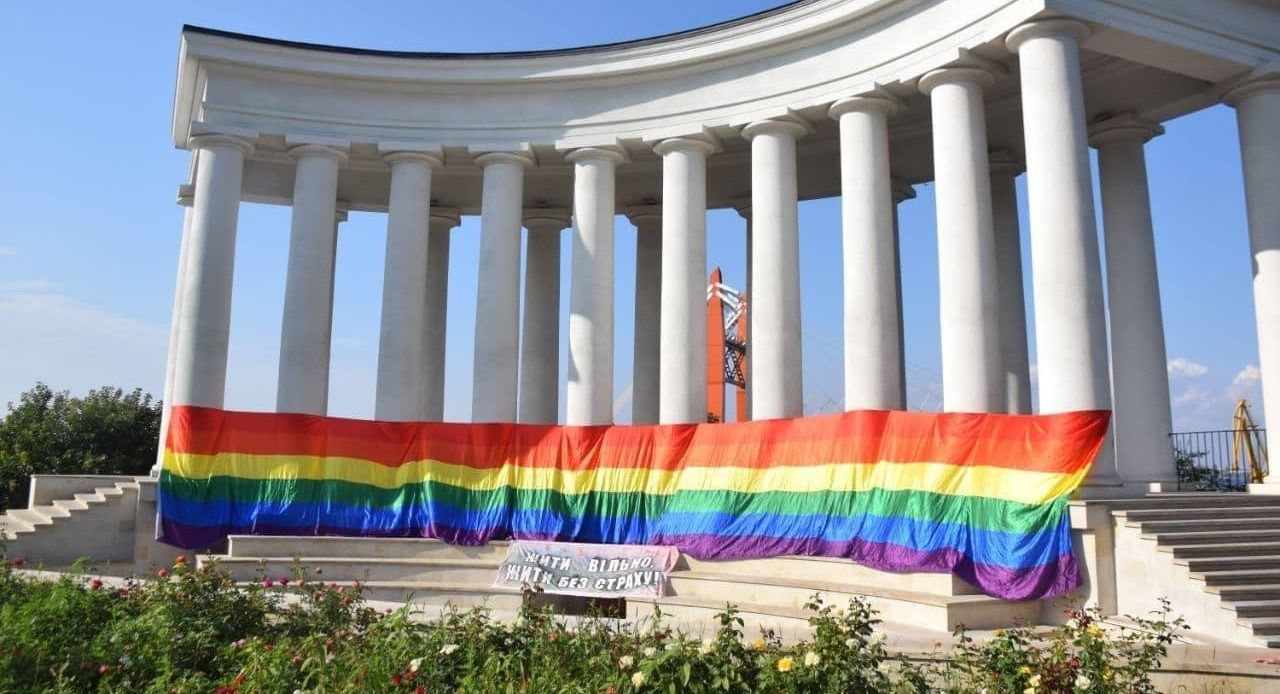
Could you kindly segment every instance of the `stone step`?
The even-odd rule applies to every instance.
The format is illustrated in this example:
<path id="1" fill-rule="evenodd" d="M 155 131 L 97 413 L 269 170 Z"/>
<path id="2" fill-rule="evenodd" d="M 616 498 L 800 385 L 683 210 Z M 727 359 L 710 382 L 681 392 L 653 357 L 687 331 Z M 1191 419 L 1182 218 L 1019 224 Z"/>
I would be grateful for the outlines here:
<path id="1" fill-rule="evenodd" d="M 0 528 L 9 536 L 8 539 L 13 539 L 13 537 L 20 533 L 29 533 L 34 531 L 34 526 L 26 521 L 13 517 L 7 513 L 0 516 Z"/>
<path id="2" fill-rule="evenodd" d="M 897 573 L 877 570 L 854 562 L 845 558 L 788 556 L 757 559 L 733 560 L 700 560 L 682 554 L 676 568 L 697 571 L 748 577 L 759 583 L 767 583 L 776 578 L 822 581 L 925 592 L 940 595 L 967 595 L 980 594 L 977 589 L 962 579 L 948 573 Z"/>
<path id="3" fill-rule="evenodd" d="M 1249 600 L 1231 603 L 1229 607 L 1235 611 L 1238 617 L 1245 618 L 1251 618 L 1280 617 L 1280 593 L 1277 593 L 1277 599 L 1265 600 Z"/>
<path id="4" fill-rule="evenodd" d="M 1248 557 L 1280 554 L 1280 541 L 1268 541 L 1266 542 L 1251 542 L 1246 544 L 1236 543 L 1220 543 L 1204 544 L 1166 545 L 1162 544 L 1157 547 L 1159 551 L 1170 552 L 1176 557 L 1182 558 L 1199 557 L 1212 557 L 1240 559 Z"/>
<path id="5" fill-rule="evenodd" d="M 499 561 L 506 556 L 509 543 L 499 540 L 480 546 L 451 545 L 438 540 L 421 538 L 370 538 L 291 536 L 260 536 L 234 535 L 229 537 L 227 554 L 231 557 L 341 557 L 347 559 L 374 558 L 424 559 L 428 558 L 491 559 Z"/>
<path id="6" fill-rule="evenodd" d="M 1218 594 L 1225 601 L 1236 602 L 1254 600 L 1263 600 L 1280 599 L 1280 583 L 1265 583 L 1261 584 L 1234 584 L 1207 586 L 1205 590 L 1210 593 Z"/>
<path id="7" fill-rule="evenodd" d="M 71 516 L 71 510 L 53 503 L 45 505 L 41 505 L 30 507 L 30 510 L 34 510 L 47 517 L 53 520 L 60 518 L 65 518 Z"/>
<path id="8" fill-rule="evenodd" d="M 1251 629 L 1255 637 L 1259 637 L 1274 636 L 1276 641 L 1280 642 L 1280 618 L 1240 618 L 1237 623 L 1243 627 Z"/>
<path id="9" fill-rule="evenodd" d="M 1191 508 L 1170 508 L 1123 510 L 1115 511 L 1114 515 L 1129 521 L 1191 520 L 1198 519 L 1213 521 L 1229 518 L 1280 518 L 1280 505 L 1264 505 L 1262 506 L 1218 507 L 1210 506 Z"/>
<path id="10" fill-rule="evenodd" d="M 438 606 L 452 605 L 461 609 L 484 606 L 497 610 L 518 610 L 523 602 L 523 595 L 521 590 L 469 584 L 435 581 L 373 581 L 360 583 L 362 594 L 366 600 Z M 340 585 L 354 586 L 354 582 L 336 582 Z M 239 582 L 240 586 L 247 586 L 249 582 Z"/>
<path id="11" fill-rule="evenodd" d="M 1034 620 L 1040 607 L 1036 602 L 1011 603 L 984 595 L 941 595 L 916 591 L 815 580 L 758 577 L 697 571 L 677 571 L 668 575 L 672 597 L 696 600 L 721 607 L 729 596 L 733 601 L 799 610 L 818 592 L 828 604 L 844 605 L 853 597 L 864 598 L 881 614 L 893 613 L 897 622 L 939 631 L 951 631 L 959 622 L 973 628 L 990 628 Z"/>
<path id="12" fill-rule="evenodd" d="M 1242 493 L 1221 493 L 1203 492 L 1201 493 L 1166 493 L 1141 498 L 1108 500 L 1104 503 L 1114 511 L 1185 509 L 1219 509 L 1278 505 L 1275 497 Z"/>
<path id="13" fill-rule="evenodd" d="M 1280 569 L 1280 554 L 1264 554 L 1255 556 L 1235 556 L 1200 558 L 1176 558 L 1172 561 L 1176 564 L 1187 566 L 1189 571 L 1195 573 L 1204 573 L 1222 571 L 1247 571 L 1269 569 Z"/>
<path id="14" fill-rule="evenodd" d="M 68 499 L 64 500 L 54 500 L 51 505 L 68 511 L 79 510 L 85 510 L 91 507 L 88 504 L 84 502 L 72 499 Z"/>
<path id="15" fill-rule="evenodd" d="M 664 617 L 664 623 L 675 623 L 684 625 L 685 631 L 696 637 L 700 636 L 709 637 L 714 633 L 717 615 L 724 612 L 729 603 L 723 600 L 711 602 L 675 596 L 666 596 L 661 598 L 641 597 L 629 597 L 626 603 L 628 620 L 642 620 L 653 616 L 656 605 Z M 749 640 L 762 630 L 768 629 L 777 632 L 809 630 L 808 619 L 813 615 L 806 610 L 754 603 L 733 601 L 733 605 L 742 619 L 744 637 Z M 693 625 L 702 625 L 703 631 L 699 633 Z"/>
<path id="16" fill-rule="evenodd" d="M 1280 516 L 1272 517 L 1245 518 L 1187 519 L 1150 521 L 1146 520 L 1135 521 L 1131 520 L 1126 522 L 1127 526 L 1140 528 L 1143 534 L 1204 531 L 1207 527 L 1211 527 L 1216 531 L 1259 530 L 1270 530 L 1280 535 Z"/>
<path id="17" fill-rule="evenodd" d="M 1225 571 L 1194 572 L 1190 574 L 1193 579 L 1202 580 L 1208 585 L 1228 585 L 1274 583 L 1280 583 L 1280 568 L 1266 568 L 1262 569 L 1229 570 Z"/>
<path id="18" fill-rule="evenodd" d="M 38 527 L 52 525 L 53 519 L 41 512 L 38 508 L 18 509 L 13 509 L 7 512 L 8 517 L 17 520 L 33 529 Z"/>
<path id="19" fill-rule="evenodd" d="M 107 500 L 105 496 L 96 492 L 77 493 L 73 495 L 75 500 L 88 504 L 98 504 L 103 503 Z"/>
<path id="20" fill-rule="evenodd" d="M 308 581 L 341 582 L 359 581 L 364 584 L 380 582 L 439 582 L 457 584 L 488 586 L 497 576 L 499 561 L 491 559 L 446 558 L 442 559 L 304 557 L 297 563 L 290 557 L 249 558 L 245 557 L 227 557 L 218 559 L 219 566 L 230 573 L 233 579 L 239 581 L 257 580 L 263 576 L 276 580 L 285 577 L 293 579 L 300 568 Z M 202 555 L 198 562 L 207 564 L 210 558 Z"/>
<path id="21" fill-rule="evenodd" d="M 1213 544 L 1232 543 L 1241 544 L 1272 541 L 1280 541 L 1280 531 L 1272 530 L 1238 530 L 1228 529 L 1216 530 L 1204 531 L 1168 532 L 1153 533 L 1143 532 L 1142 537 L 1149 539 L 1155 539 L 1160 545 L 1179 546 L 1203 544 Z"/>

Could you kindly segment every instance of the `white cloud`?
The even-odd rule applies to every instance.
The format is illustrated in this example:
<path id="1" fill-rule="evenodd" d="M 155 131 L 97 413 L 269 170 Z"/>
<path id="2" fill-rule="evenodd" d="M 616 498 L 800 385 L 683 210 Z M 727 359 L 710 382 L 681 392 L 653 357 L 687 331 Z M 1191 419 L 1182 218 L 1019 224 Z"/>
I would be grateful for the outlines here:
<path id="1" fill-rule="evenodd" d="M 158 396 L 162 390 L 168 331 L 145 322 L 49 289 L 58 286 L 51 282 L 26 281 L 4 283 L 0 288 L 0 343 L 0 402 L 10 401 L 38 381 L 46 381 L 51 387 L 79 392 L 105 385 L 117 385 L 124 388 L 141 387 Z"/>
<path id="2" fill-rule="evenodd" d="M 59 283 L 47 280 L 13 280 L 15 281 L 0 282 L 0 294 L 15 293 L 50 292 L 60 287 Z"/>
<path id="3" fill-rule="evenodd" d="M 1255 365 L 1249 364 L 1237 373 L 1232 382 L 1232 386 L 1247 387 L 1260 383 L 1261 377 L 1260 369 Z"/>
<path id="4" fill-rule="evenodd" d="M 1215 400 L 1214 396 L 1206 390 L 1196 386 L 1193 386 L 1182 393 L 1172 398 L 1172 403 L 1173 407 L 1178 408 L 1196 406 L 1203 406 L 1209 404 Z"/>
<path id="5" fill-rule="evenodd" d="M 1207 366 L 1190 360 L 1183 357 L 1176 357 L 1168 361 L 1167 366 L 1168 373 L 1171 375 L 1178 375 L 1190 378 L 1194 378 L 1202 376 L 1208 373 L 1209 369 Z"/>

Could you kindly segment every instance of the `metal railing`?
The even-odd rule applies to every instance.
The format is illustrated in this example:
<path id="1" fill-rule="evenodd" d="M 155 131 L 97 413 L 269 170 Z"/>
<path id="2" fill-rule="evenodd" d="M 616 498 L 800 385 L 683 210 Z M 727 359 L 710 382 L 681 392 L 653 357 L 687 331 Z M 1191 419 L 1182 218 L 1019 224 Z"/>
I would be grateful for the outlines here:
<path id="1" fill-rule="evenodd" d="M 1268 471 L 1266 436 L 1265 429 L 1252 428 L 1170 433 L 1180 491 L 1245 491 L 1248 483 L 1261 481 Z"/>

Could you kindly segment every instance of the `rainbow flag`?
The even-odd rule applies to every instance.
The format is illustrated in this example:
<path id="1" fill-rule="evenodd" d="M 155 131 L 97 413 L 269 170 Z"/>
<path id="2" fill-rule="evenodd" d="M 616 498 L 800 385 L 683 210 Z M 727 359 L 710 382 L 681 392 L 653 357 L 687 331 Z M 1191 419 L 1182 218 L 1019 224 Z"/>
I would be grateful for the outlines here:
<path id="1" fill-rule="evenodd" d="M 845 557 L 881 570 L 953 572 L 988 594 L 1010 600 L 1045 598 L 1068 592 L 1080 584 L 1065 503 L 1087 473 L 1108 429 L 1107 411 L 1049 415 L 941 414 L 865 411 L 795 419 L 726 424 L 579 427 L 506 424 L 400 423 L 174 406 L 159 487 L 158 539 L 184 548 L 206 549 L 232 534 L 266 534 L 422 537 L 469 545 L 509 538 L 603 543 L 672 545 L 699 559 L 731 559 L 794 555 Z"/>

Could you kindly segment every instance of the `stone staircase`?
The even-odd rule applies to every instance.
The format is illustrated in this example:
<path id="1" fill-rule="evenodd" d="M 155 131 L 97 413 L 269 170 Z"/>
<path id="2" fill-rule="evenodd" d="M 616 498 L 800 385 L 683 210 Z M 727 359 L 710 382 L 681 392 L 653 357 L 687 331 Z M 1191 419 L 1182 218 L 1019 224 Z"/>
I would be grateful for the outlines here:
<path id="1" fill-rule="evenodd" d="M 1110 503 L 1116 522 L 1117 580 L 1122 611 L 1134 607 L 1139 592 L 1170 598 L 1174 613 L 1186 615 L 1193 629 L 1233 641 L 1280 648 L 1280 497 L 1229 493 L 1165 493 L 1141 499 Z"/>
<path id="2" fill-rule="evenodd" d="M 964 581 L 947 574 L 896 574 L 877 571 L 846 560 L 798 557 L 710 562 L 682 556 L 670 576 L 666 597 L 626 599 L 627 618 L 641 618 L 653 613 L 655 606 L 682 625 L 710 625 L 729 602 L 735 605 L 749 628 L 765 627 L 785 631 L 807 627 L 808 614 L 802 608 L 815 592 L 827 601 L 842 604 L 855 595 L 866 599 L 886 622 L 949 633 L 959 622 L 975 630 L 1037 620 L 1040 602 L 1009 603 L 980 594 Z M 231 536 L 226 555 L 200 557 L 201 563 L 216 559 L 239 582 L 290 576 L 297 563 L 307 568 L 306 578 L 349 585 L 359 580 L 368 599 L 437 607 L 449 604 L 462 608 L 483 604 L 499 612 L 515 612 L 524 599 L 519 591 L 491 586 L 508 545 L 502 541 L 478 547 L 451 546 L 434 540 L 404 539 Z"/>
<path id="3" fill-rule="evenodd" d="M 135 518 L 140 486 L 136 479 L 117 477 L 57 476 L 34 476 L 28 508 L 10 510 L 0 515 L 0 537 L 3 541 L 5 555 L 12 559 L 21 557 L 28 566 L 66 567 L 84 556 L 99 562 L 132 562 L 134 551 Z"/>

